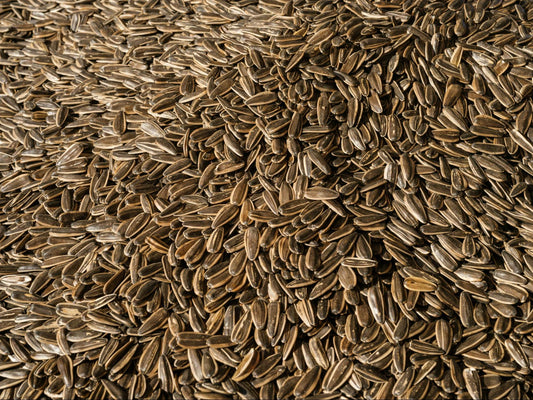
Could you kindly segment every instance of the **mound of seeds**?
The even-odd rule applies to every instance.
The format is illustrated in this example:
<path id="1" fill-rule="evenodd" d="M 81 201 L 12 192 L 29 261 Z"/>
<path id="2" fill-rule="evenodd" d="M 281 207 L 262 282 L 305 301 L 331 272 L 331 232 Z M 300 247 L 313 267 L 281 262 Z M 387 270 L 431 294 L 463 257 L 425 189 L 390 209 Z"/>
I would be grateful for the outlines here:
<path id="1" fill-rule="evenodd" d="M 312 0 L 14 0 L 0 4 L 0 399 L 174 399 L 220 400 L 345 399 L 533 399 L 533 98 L 533 2 L 529 0 L 428 1 Z"/>

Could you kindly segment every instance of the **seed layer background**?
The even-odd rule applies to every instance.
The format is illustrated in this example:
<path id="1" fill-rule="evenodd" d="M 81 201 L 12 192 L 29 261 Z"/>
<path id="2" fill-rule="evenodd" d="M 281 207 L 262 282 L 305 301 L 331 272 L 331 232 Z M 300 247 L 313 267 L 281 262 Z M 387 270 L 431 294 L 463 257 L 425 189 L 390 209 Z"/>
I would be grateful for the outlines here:
<path id="1" fill-rule="evenodd" d="M 533 195 L 532 95 L 533 91 L 533 1 L 379 1 L 243 0 L 59 1 L 19 0 L 0 3 L 0 399 L 264 399 L 528 399 L 531 395 L 533 356 Z"/>

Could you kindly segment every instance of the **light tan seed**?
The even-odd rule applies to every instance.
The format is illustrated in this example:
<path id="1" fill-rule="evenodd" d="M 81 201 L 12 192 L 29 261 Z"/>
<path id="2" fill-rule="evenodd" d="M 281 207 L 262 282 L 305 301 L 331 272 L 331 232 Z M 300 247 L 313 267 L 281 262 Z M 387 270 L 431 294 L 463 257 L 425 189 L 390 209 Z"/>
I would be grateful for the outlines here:
<path id="1" fill-rule="evenodd" d="M 339 193 L 337 191 L 323 187 L 313 187 L 306 190 L 304 194 L 304 198 L 311 200 L 333 200 L 339 197 Z"/>
<path id="2" fill-rule="evenodd" d="M 409 290 L 421 292 L 431 292 L 437 289 L 437 285 L 421 277 L 409 277 L 404 280 L 404 287 Z"/>

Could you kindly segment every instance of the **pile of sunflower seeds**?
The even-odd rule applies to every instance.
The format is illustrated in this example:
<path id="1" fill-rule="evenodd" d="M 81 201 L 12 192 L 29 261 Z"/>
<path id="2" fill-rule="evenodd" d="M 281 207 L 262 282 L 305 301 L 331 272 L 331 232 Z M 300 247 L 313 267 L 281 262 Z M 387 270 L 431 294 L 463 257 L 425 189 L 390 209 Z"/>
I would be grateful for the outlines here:
<path id="1" fill-rule="evenodd" d="M 0 400 L 66 399 L 280 400 L 285 399 L 533 399 L 533 89 L 533 2 L 529 0 L 392 0 L 14 0 L 0 3 Z"/>

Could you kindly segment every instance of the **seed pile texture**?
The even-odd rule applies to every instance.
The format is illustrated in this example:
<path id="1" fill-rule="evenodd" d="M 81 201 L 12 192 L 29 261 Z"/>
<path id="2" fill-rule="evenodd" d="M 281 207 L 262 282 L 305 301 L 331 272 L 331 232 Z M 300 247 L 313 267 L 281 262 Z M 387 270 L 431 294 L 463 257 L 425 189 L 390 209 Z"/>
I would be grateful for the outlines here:
<path id="1" fill-rule="evenodd" d="M 533 2 L 529 0 L 236 0 L 11 0 L 0 2 L 0 400 L 81 399 L 258 400 L 533 399 Z"/>

